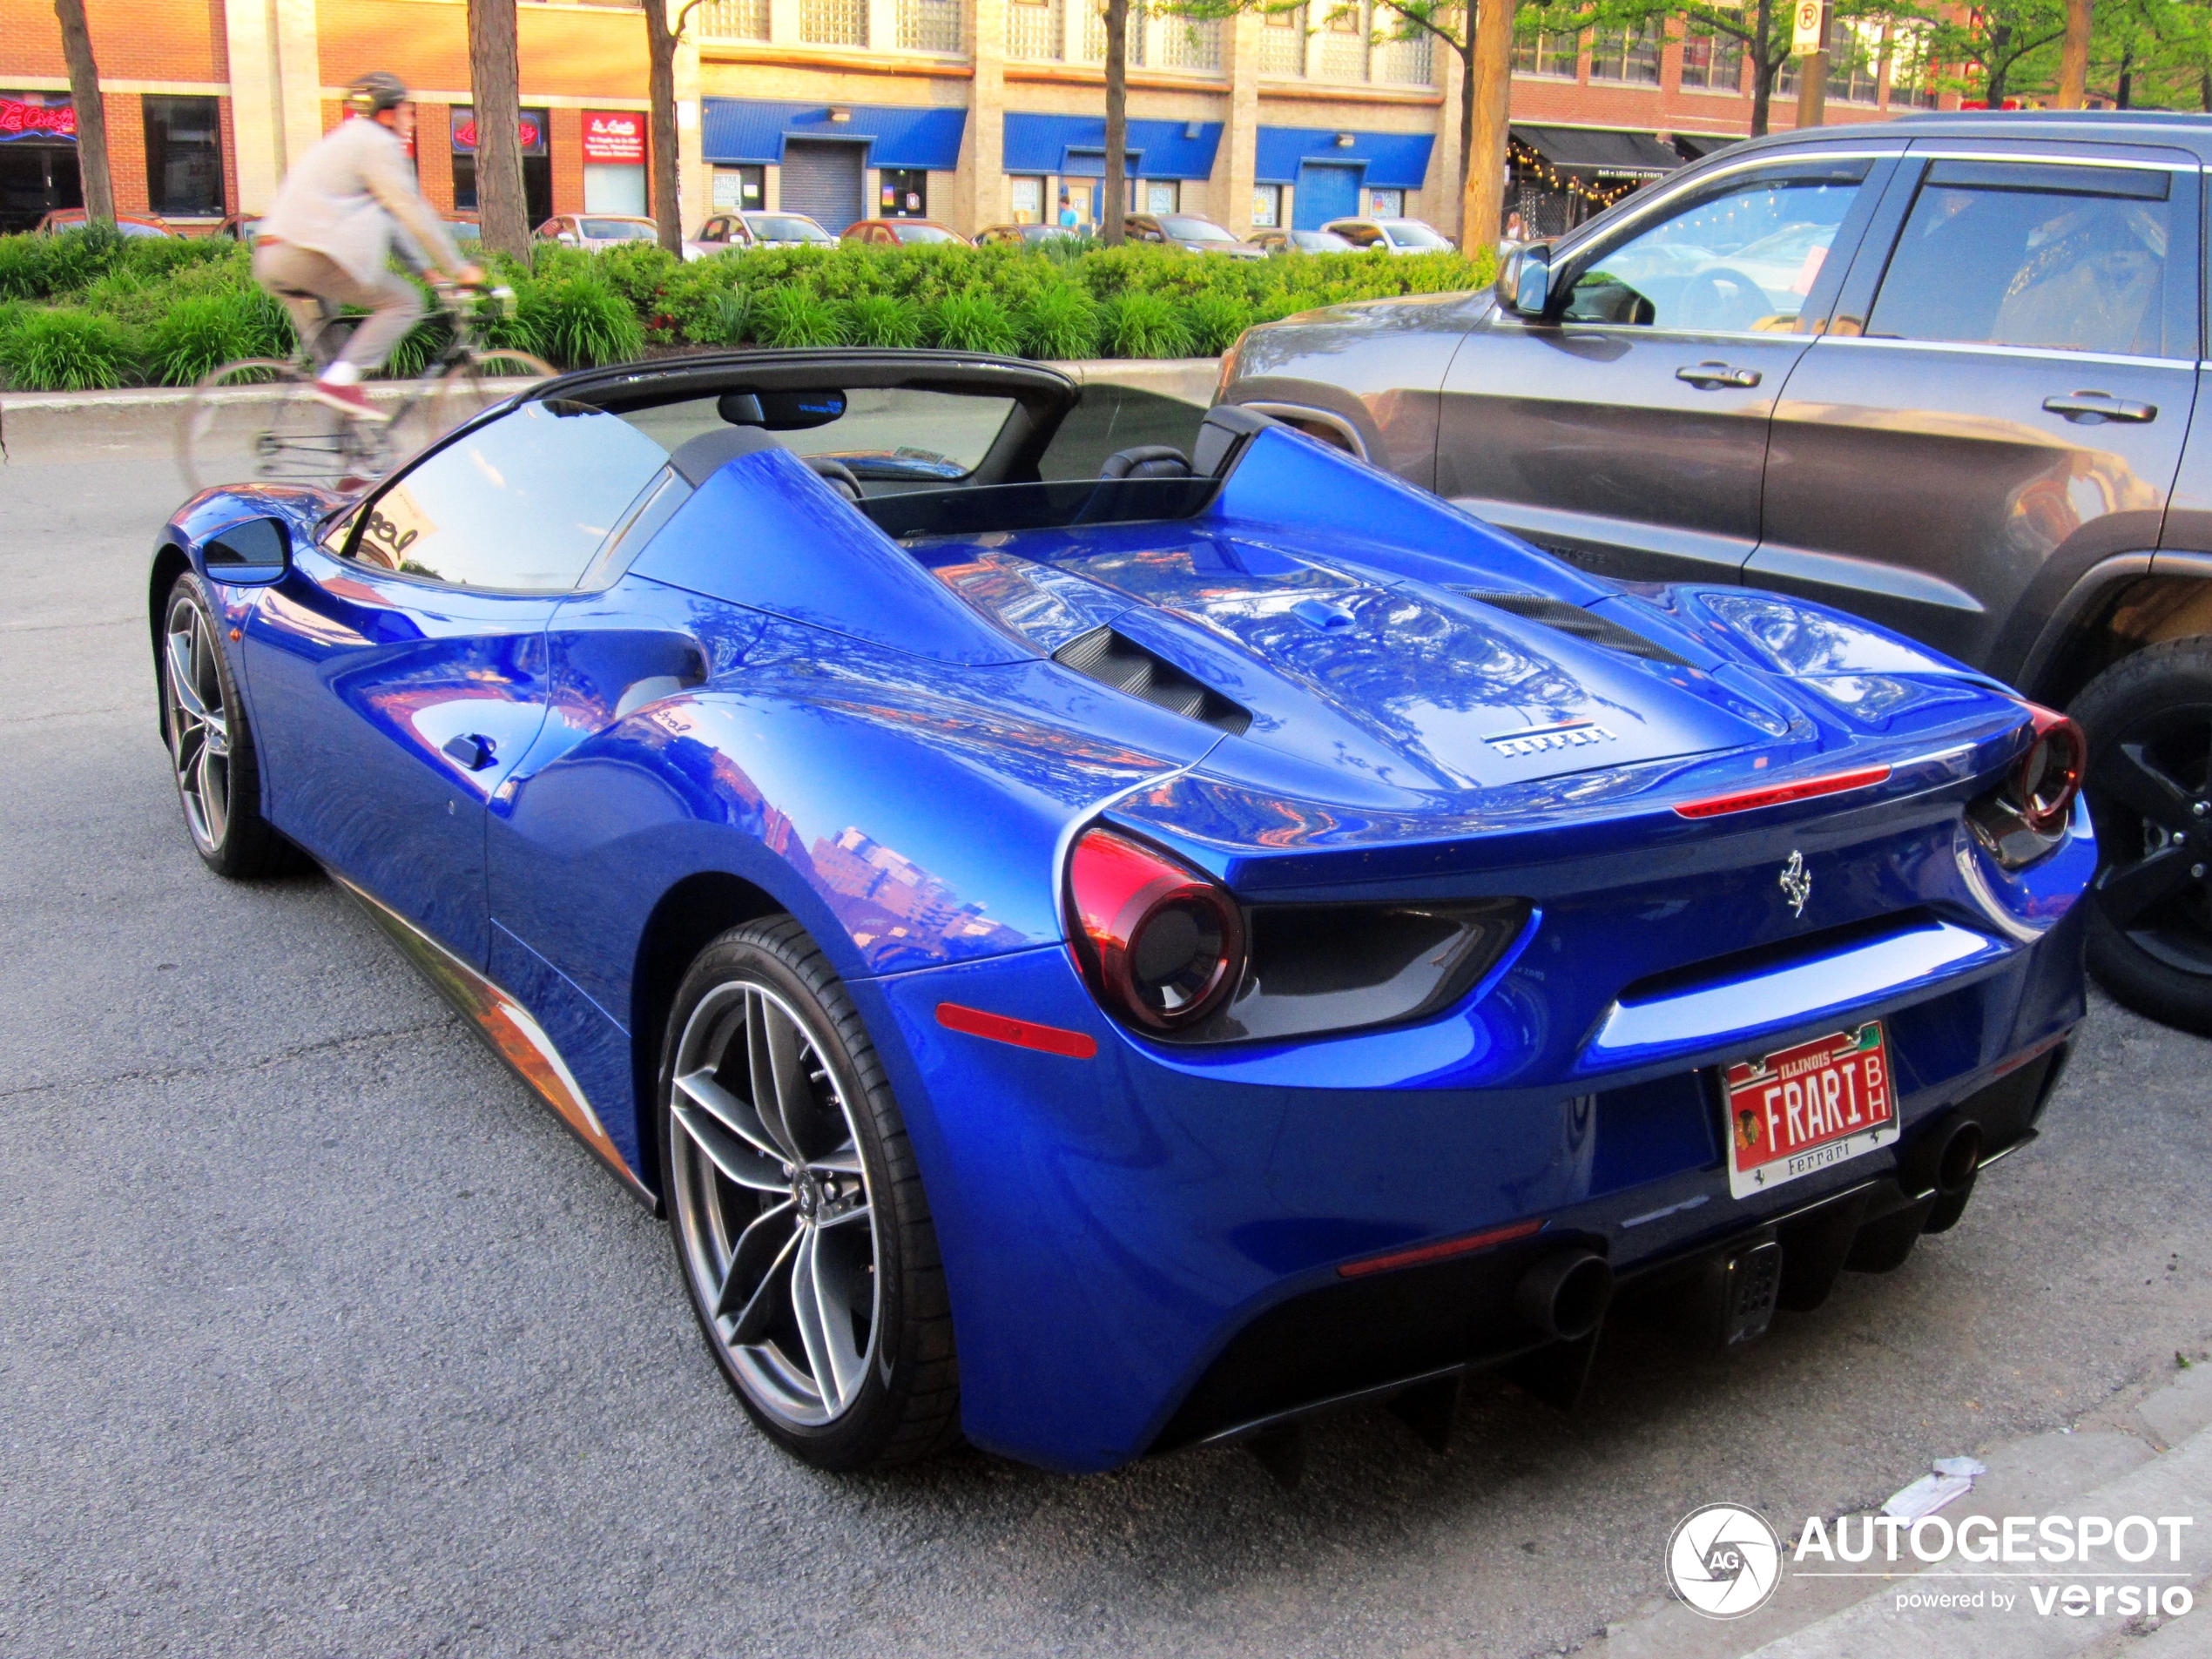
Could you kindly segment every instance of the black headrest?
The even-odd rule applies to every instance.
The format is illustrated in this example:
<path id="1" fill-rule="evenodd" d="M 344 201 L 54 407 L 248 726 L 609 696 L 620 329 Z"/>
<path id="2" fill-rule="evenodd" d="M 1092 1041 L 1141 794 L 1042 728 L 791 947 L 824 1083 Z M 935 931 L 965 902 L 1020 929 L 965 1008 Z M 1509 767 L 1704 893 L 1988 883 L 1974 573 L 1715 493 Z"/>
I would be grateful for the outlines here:
<path id="1" fill-rule="evenodd" d="M 806 465 L 847 501 L 858 503 L 863 497 L 859 478 L 846 464 L 830 455 L 803 456 Z"/>
<path id="2" fill-rule="evenodd" d="M 696 489 L 702 485 L 732 459 L 745 455 L 783 447 L 766 432 L 756 427 L 725 427 L 708 430 L 684 442 L 670 457 L 668 464 Z"/>
<path id="3" fill-rule="evenodd" d="M 1192 476 L 1192 466 L 1181 450 L 1168 445 L 1143 445 L 1124 449 L 1109 456 L 1102 465 L 1097 477 L 1104 481 L 1130 477 L 1152 478 L 1157 477 L 1177 478 Z"/>

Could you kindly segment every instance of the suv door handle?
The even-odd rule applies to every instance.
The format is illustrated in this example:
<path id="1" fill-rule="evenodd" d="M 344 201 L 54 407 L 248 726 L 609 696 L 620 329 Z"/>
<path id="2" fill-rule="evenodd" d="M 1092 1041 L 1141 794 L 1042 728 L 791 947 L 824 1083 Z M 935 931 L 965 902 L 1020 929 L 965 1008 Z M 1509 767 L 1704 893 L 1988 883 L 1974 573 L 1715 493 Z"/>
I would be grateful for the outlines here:
<path id="1" fill-rule="evenodd" d="M 2102 392 L 2081 391 L 2067 395 L 2048 397 L 2042 401 L 2043 409 L 2076 421 L 2107 419 L 2132 422 L 2148 422 L 2156 419 L 2157 406 L 2141 401 L 2121 399 Z"/>
<path id="2" fill-rule="evenodd" d="M 1734 367 L 1720 361 L 1707 361 L 1677 368 L 1675 378 L 1703 389 L 1723 388 L 1754 388 L 1761 383 L 1760 371 Z"/>
<path id="3" fill-rule="evenodd" d="M 496 745 L 490 738 L 479 734 L 463 734 L 449 738 L 442 747 L 443 752 L 470 772 L 479 771 L 489 765 L 496 757 Z"/>

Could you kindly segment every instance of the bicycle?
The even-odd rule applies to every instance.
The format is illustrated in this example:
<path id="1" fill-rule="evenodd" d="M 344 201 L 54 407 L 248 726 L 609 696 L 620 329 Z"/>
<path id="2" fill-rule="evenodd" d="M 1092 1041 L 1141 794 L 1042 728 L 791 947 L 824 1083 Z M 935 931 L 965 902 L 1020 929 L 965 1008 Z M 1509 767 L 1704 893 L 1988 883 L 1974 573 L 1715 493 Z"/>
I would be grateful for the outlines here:
<path id="1" fill-rule="evenodd" d="M 190 489 L 197 491 L 219 482 L 277 482 L 345 488 L 379 478 L 435 439 L 526 384 L 556 375 L 553 366 L 528 353 L 483 344 L 488 307 L 511 304 L 511 289 L 455 290 L 435 287 L 436 312 L 447 323 L 446 344 L 413 380 L 382 384 L 404 387 L 386 422 L 361 420 L 332 408 L 314 397 L 310 383 L 341 347 L 359 318 L 331 314 L 294 359 L 249 358 L 227 362 L 202 377 L 192 388 L 179 432 L 179 462 Z"/>

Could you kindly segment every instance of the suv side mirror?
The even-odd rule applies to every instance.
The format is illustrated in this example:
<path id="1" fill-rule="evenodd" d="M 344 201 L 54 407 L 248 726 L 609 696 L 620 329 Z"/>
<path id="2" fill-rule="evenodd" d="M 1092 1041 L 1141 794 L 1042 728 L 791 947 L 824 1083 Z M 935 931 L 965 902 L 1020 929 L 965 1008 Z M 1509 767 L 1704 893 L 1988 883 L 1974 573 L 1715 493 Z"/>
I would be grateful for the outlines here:
<path id="1" fill-rule="evenodd" d="M 1527 245 L 1510 253 L 1501 267 L 1496 290 L 1502 308 L 1523 317 L 1540 318 L 1545 314 L 1551 296 L 1550 243 L 1541 242 Z"/>
<path id="2" fill-rule="evenodd" d="M 237 584 L 270 584 L 280 580 L 289 569 L 291 545 L 289 529 L 283 520 L 266 516 L 251 518 L 228 527 L 203 544 L 200 554 L 211 579 Z"/>

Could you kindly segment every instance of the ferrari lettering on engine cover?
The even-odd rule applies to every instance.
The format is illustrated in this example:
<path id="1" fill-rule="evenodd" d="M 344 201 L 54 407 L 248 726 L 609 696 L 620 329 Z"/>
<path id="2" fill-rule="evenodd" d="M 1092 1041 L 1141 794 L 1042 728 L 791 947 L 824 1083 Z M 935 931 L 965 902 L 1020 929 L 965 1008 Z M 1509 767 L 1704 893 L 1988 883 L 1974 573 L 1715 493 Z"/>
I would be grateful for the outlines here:
<path id="1" fill-rule="evenodd" d="M 1514 757 L 1616 740 L 1616 733 L 1593 721 L 1579 721 L 1485 738 L 1485 741 L 1501 755 Z"/>

